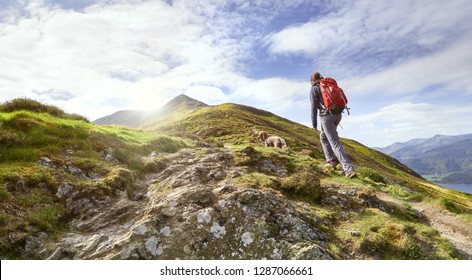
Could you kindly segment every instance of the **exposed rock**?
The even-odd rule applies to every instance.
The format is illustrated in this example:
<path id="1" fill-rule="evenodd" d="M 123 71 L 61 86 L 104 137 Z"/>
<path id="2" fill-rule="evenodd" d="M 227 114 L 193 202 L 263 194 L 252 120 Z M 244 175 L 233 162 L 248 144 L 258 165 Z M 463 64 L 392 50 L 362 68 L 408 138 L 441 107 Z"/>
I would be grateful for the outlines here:
<path id="1" fill-rule="evenodd" d="M 319 228 L 322 224 L 319 218 L 303 206 L 294 204 L 276 192 L 241 188 L 232 179 L 248 171 L 235 166 L 232 155 L 226 152 L 210 151 L 205 156 L 199 156 L 195 150 L 185 149 L 178 153 L 168 156 L 169 164 L 164 171 L 147 176 L 144 183 L 149 187 L 145 199 L 128 200 L 124 192 L 110 198 L 81 198 L 74 194 L 73 188 L 63 185 L 58 191 L 59 195 L 67 197 L 68 208 L 74 217 L 70 224 L 77 231 L 67 235 L 48 247 L 50 259 L 70 258 L 75 259 L 332 259 L 331 255 L 324 249 L 329 241 L 328 235 Z"/>
<path id="2" fill-rule="evenodd" d="M 75 176 L 82 178 L 88 178 L 88 177 L 81 169 L 71 166 L 67 165 L 63 165 L 62 168 L 64 170 Z"/>
<path id="3" fill-rule="evenodd" d="M 99 153 L 101 157 L 107 161 L 113 161 L 117 160 L 113 157 L 114 150 L 113 148 L 109 148 L 104 150 Z"/>
<path id="4" fill-rule="evenodd" d="M 45 248 L 44 243 L 47 238 L 47 234 L 43 233 L 44 232 L 40 232 L 35 236 L 31 236 L 26 239 L 24 250 L 24 254 L 29 258 L 34 259 L 39 259 L 41 255 Z"/>
<path id="5" fill-rule="evenodd" d="M 141 193 L 137 193 L 133 196 L 133 200 L 136 201 L 143 199 L 145 196 L 145 194 Z"/>
<path id="6" fill-rule="evenodd" d="M 71 196 L 73 192 L 74 188 L 72 185 L 66 183 L 59 186 L 57 192 L 56 191 L 56 196 L 60 198 L 66 198 Z"/>
<path id="7" fill-rule="evenodd" d="M 14 181 L 8 181 L 4 183 L 5 188 L 10 192 L 15 192 L 24 193 L 28 191 L 26 180 L 26 178 L 22 176 L 19 176 L 18 180 Z"/>
<path id="8" fill-rule="evenodd" d="M 48 158 L 49 157 L 42 156 L 38 162 L 39 165 L 49 168 L 56 168 L 54 164 L 53 163 L 52 159 Z"/>
<path id="9" fill-rule="evenodd" d="M 339 206 L 343 209 L 347 211 L 358 209 L 367 208 L 376 208 L 384 212 L 388 213 L 392 213 L 393 211 L 388 205 L 380 200 L 372 193 L 368 191 L 358 188 L 352 187 L 348 187 L 341 185 L 324 185 L 321 189 L 321 203 L 325 205 Z"/>

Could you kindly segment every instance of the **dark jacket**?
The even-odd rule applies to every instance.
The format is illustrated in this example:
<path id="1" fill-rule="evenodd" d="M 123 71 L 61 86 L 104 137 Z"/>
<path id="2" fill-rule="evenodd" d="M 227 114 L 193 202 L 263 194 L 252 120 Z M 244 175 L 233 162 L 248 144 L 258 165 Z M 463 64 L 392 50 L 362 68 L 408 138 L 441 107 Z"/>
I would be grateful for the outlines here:
<path id="1" fill-rule="evenodd" d="M 317 113 L 319 109 L 319 113 L 320 117 L 324 116 L 329 113 L 324 107 L 323 103 L 322 94 L 319 85 L 319 81 L 317 81 L 311 88 L 310 94 L 311 108 L 311 112 L 312 122 L 313 128 L 317 128 Z"/>

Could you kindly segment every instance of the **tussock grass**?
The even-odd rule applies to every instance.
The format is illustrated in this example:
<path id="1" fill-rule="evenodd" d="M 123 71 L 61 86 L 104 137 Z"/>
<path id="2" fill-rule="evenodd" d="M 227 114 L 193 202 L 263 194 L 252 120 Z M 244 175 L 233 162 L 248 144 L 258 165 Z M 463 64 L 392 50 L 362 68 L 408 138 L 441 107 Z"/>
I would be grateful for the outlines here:
<path id="1" fill-rule="evenodd" d="M 338 237 L 347 243 L 351 244 L 361 257 L 375 256 L 381 259 L 453 259 L 453 250 L 451 244 L 440 236 L 437 231 L 422 224 L 398 219 L 376 209 L 369 209 L 365 212 L 355 214 L 355 218 L 353 222 L 344 224 L 337 232 Z"/>
<path id="2" fill-rule="evenodd" d="M 284 193 L 297 196 L 302 197 L 307 200 L 312 202 L 316 202 L 320 195 L 320 176 L 316 169 L 308 167 L 302 167 L 296 172 L 290 176 L 285 178 L 282 178 L 280 188 Z"/>

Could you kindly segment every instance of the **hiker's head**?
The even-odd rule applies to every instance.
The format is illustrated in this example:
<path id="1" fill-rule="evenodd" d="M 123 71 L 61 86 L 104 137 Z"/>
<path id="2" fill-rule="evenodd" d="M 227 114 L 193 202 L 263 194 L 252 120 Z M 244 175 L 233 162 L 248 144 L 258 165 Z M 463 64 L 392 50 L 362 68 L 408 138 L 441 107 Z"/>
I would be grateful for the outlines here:
<path id="1" fill-rule="evenodd" d="M 315 72 L 311 75 L 310 80 L 312 85 L 316 83 L 316 82 L 321 80 L 323 78 L 319 72 Z"/>

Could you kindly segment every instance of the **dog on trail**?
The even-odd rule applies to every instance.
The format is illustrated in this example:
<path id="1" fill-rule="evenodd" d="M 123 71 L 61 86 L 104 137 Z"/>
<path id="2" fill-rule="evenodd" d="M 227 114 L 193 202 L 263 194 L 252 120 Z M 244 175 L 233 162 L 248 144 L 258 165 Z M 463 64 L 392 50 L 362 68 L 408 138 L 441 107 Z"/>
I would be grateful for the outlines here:
<path id="1" fill-rule="evenodd" d="M 284 139 L 280 137 L 276 136 L 269 136 L 269 134 L 268 133 L 264 131 L 260 131 L 259 134 L 259 139 L 265 143 L 265 147 L 272 147 L 281 148 L 285 148 L 288 146 L 287 145 Z"/>
<path id="2" fill-rule="evenodd" d="M 260 131 L 258 134 L 259 139 L 263 142 L 269 137 L 268 133 L 264 131 Z"/>

